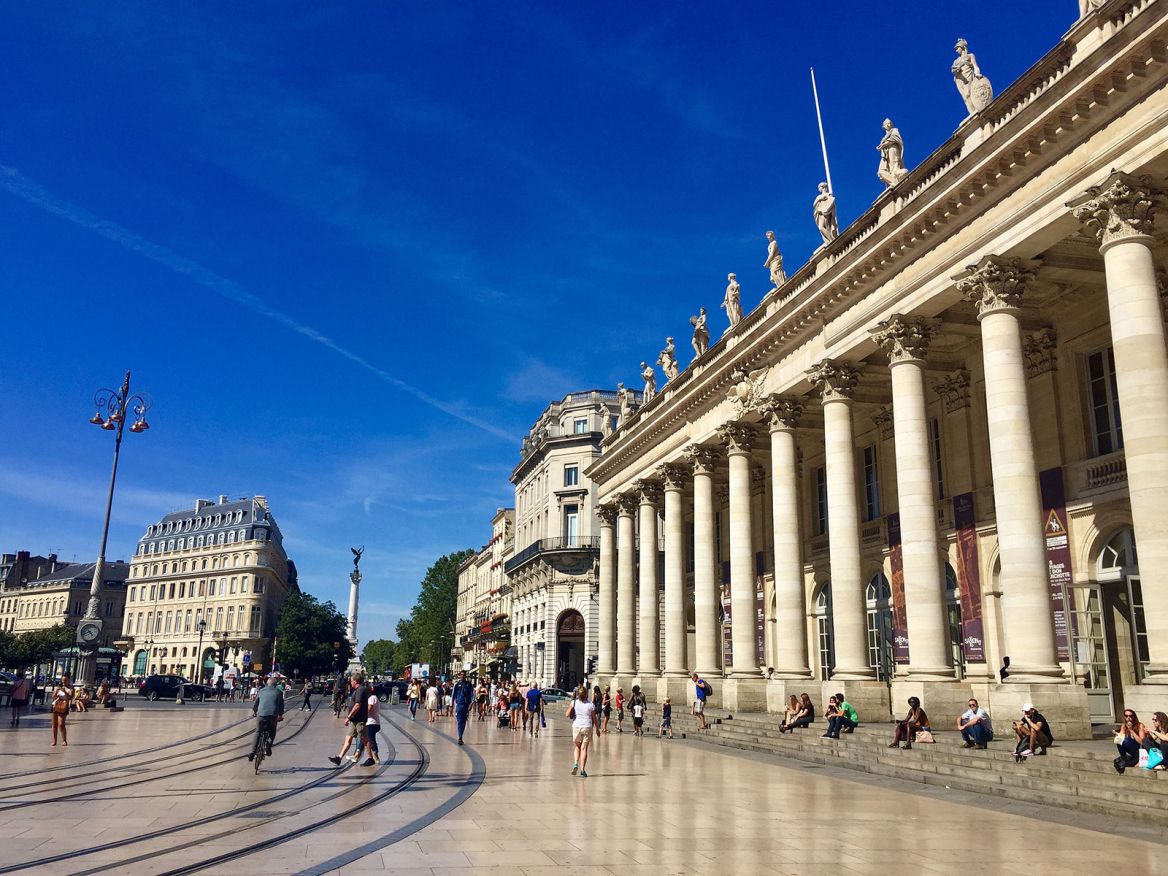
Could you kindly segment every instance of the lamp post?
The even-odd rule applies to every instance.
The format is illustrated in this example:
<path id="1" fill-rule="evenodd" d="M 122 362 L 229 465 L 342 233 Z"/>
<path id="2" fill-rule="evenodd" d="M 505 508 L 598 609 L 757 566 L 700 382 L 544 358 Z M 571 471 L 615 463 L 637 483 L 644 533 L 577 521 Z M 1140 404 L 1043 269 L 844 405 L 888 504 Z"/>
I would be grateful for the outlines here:
<path id="1" fill-rule="evenodd" d="M 204 660 L 202 650 L 203 637 L 207 626 L 205 618 L 200 615 L 200 617 L 196 625 L 199 636 L 198 640 L 197 663 L 197 669 L 196 680 L 200 683 L 204 683 L 205 673 Z"/>
<path id="2" fill-rule="evenodd" d="M 89 421 L 106 431 L 115 431 L 114 456 L 110 479 L 99 555 L 95 564 L 86 614 L 78 624 L 77 637 L 79 656 L 76 684 L 80 686 L 92 685 L 95 679 L 97 658 L 103 624 L 100 612 L 100 600 L 111 511 L 122 438 L 128 414 L 133 413 L 134 421 L 129 427 L 131 432 L 142 433 L 150 427 L 144 416 L 151 403 L 143 394 L 130 394 L 130 371 L 127 371 L 120 390 L 99 389 L 95 395 L 96 414 Z"/>

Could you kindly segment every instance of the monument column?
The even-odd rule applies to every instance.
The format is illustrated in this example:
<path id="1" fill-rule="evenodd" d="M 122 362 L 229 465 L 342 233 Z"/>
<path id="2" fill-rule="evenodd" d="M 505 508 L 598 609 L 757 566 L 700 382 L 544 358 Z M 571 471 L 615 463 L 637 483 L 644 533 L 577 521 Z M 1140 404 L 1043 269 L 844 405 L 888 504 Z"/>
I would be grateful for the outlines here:
<path id="1" fill-rule="evenodd" d="M 824 359 L 807 372 L 809 379 L 821 390 L 824 416 L 832 618 L 836 664 L 832 679 L 866 681 L 874 678 L 874 672 L 868 661 L 867 620 L 861 565 L 859 514 L 857 504 L 854 443 L 851 408 L 855 387 L 858 381 L 858 369 L 851 364 Z"/>
<path id="2" fill-rule="evenodd" d="M 720 676 L 720 629 L 718 621 L 720 598 L 717 569 L 714 492 L 714 473 L 721 454 L 718 447 L 707 445 L 690 445 L 686 452 L 694 470 L 695 652 L 693 669 L 701 675 Z"/>
<path id="3" fill-rule="evenodd" d="M 597 513 L 600 525 L 600 533 L 598 626 L 599 630 L 597 676 L 604 678 L 610 678 L 615 670 L 616 584 L 615 528 L 617 509 L 611 502 L 597 505 Z"/>
<path id="4" fill-rule="evenodd" d="M 1042 510 L 1032 436 L 1019 316 L 1021 299 L 1032 272 L 1024 269 L 1020 259 L 989 255 L 957 279 L 957 287 L 964 297 L 976 303 L 981 330 L 990 452 L 1001 570 L 1000 575 L 1007 654 L 1011 657 L 1010 678 L 1011 683 L 1037 683 L 1062 680 L 1063 673 L 1057 658 L 1043 530 Z"/>
<path id="5" fill-rule="evenodd" d="M 665 556 L 664 577 L 665 599 L 665 659 L 664 674 L 669 677 L 684 678 L 688 675 L 687 652 L 687 629 L 685 605 L 685 576 L 686 542 L 683 508 L 683 492 L 687 473 L 683 465 L 665 464 L 658 470 L 664 484 L 664 516 Z"/>
<path id="6" fill-rule="evenodd" d="M 812 677 L 808 660 L 806 607 L 799 526 L 800 513 L 797 483 L 797 455 L 795 427 L 803 411 L 803 402 L 798 399 L 770 396 L 761 408 L 769 419 L 773 488 L 773 537 L 776 610 L 776 638 L 775 677 L 782 679 L 802 680 Z"/>
<path id="7" fill-rule="evenodd" d="M 634 516 L 636 505 L 635 496 L 621 495 L 617 497 L 618 506 L 617 535 L 617 674 L 622 682 L 632 678 L 636 670 L 636 585 L 635 548 L 636 542 Z"/>
<path id="8" fill-rule="evenodd" d="M 1114 171 L 1102 185 L 1091 189 L 1072 205 L 1075 216 L 1097 234 L 1104 260 L 1108 304 L 1132 518 L 1142 580 L 1142 591 L 1150 659 L 1142 685 L 1168 686 L 1168 590 L 1163 581 L 1168 563 L 1168 354 L 1163 313 L 1156 278 L 1152 236 L 1154 213 L 1164 202 L 1164 193 L 1152 185 L 1150 177 L 1136 177 Z M 1159 693 L 1149 691 L 1144 711 L 1161 707 L 1163 687 Z"/>
<path id="9" fill-rule="evenodd" d="M 729 674 L 734 678 L 759 678 L 759 665 L 757 651 L 757 622 L 755 605 L 756 575 L 752 537 L 751 490 L 751 448 L 755 435 L 753 427 L 741 422 L 731 422 L 722 426 L 719 431 L 727 448 L 729 463 L 729 519 L 731 598 L 732 663 Z"/>
<path id="10" fill-rule="evenodd" d="M 639 661 L 638 672 L 643 688 L 660 674 L 660 624 L 658 572 L 658 505 L 661 501 L 662 489 L 658 482 L 646 479 L 634 481 L 633 488 L 637 491 L 639 502 Z"/>
<path id="11" fill-rule="evenodd" d="M 917 317 L 894 315 L 871 334 L 890 356 L 897 483 L 910 663 L 907 675 L 909 681 L 954 681 L 946 609 L 945 582 L 938 539 L 928 424 L 925 402 L 923 359 L 936 328 L 935 321 Z"/>

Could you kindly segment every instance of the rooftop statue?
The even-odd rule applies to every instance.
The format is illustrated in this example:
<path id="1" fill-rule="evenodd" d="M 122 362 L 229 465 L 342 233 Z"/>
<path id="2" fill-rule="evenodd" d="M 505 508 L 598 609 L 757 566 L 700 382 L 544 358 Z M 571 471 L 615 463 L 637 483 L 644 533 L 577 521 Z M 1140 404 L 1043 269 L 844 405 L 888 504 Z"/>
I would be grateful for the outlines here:
<path id="1" fill-rule="evenodd" d="M 668 382 L 676 379 L 680 372 L 679 366 L 676 357 L 674 339 L 671 337 L 666 337 L 666 347 L 660 353 L 657 362 L 662 368 Z"/>
<path id="2" fill-rule="evenodd" d="M 838 236 L 838 222 L 836 214 L 836 201 L 826 182 L 821 182 L 818 187 L 819 193 L 813 203 L 813 216 L 825 246 Z"/>
<path id="3" fill-rule="evenodd" d="M 952 64 L 951 69 L 955 84 L 965 104 L 969 116 L 979 112 L 989 104 L 993 97 L 992 84 L 981 72 L 974 55 L 969 51 L 967 41 L 963 38 L 958 40 L 955 46 L 957 57 Z"/>
<path id="4" fill-rule="evenodd" d="M 884 135 L 877 148 L 881 155 L 878 176 L 887 186 L 892 187 L 908 174 L 904 164 L 904 144 L 898 129 L 894 127 L 892 121 L 886 118 L 883 123 Z"/>
<path id="5" fill-rule="evenodd" d="M 644 404 L 652 400 L 656 393 L 656 379 L 654 369 L 645 362 L 643 360 L 640 364 L 641 368 L 641 375 L 645 383 L 642 400 Z"/>
<path id="6" fill-rule="evenodd" d="M 1103 6 L 1106 0 L 1079 0 L 1080 18 L 1081 18 Z"/>
<path id="7" fill-rule="evenodd" d="M 769 269 L 771 283 L 776 289 L 788 280 L 783 267 L 783 258 L 773 231 L 769 230 L 765 233 L 768 240 L 767 257 L 763 266 Z"/>
<path id="8" fill-rule="evenodd" d="M 623 382 L 617 384 L 617 395 L 620 409 L 619 422 L 622 426 L 631 413 L 632 403 L 632 392 L 624 387 Z"/>
<path id="9" fill-rule="evenodd" d="M 613 432 L 612 417 L 607 407 L 603 404 L 599 406 L 599 410 L 601 417 L 601 429 L 602 435 L 606 438 L 610 436 Z"/>
<path id="10" fill-rule="evenodd" d="M 731 329 L 742 319 L 742 311 L 740 297 L 740 285 L 737 281 L 734 272 L 727 275 L 728 283 L 723 302 L 721 306 L 726 312 Z"/>
<path id="11" fill-rule="evenodd" d="M 701 307 L 698 316 L 691 316 L 689 322 L 694 328 L 692 343 L 693 348 L 695 352 L 695 357 L 699 357 L 707 352 L 709 345 L 709 332 L 706 324 L 707 320 L 706 309 Z"/>

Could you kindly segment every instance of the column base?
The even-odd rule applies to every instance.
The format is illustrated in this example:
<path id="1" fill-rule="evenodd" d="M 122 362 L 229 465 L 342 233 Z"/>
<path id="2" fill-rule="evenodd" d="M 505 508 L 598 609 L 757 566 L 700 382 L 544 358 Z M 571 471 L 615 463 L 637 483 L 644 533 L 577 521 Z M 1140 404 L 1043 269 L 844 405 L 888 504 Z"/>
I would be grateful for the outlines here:
<path id="1" fill-rule="evenodd" d="M 1086 690 L 1083 686 L 1063 683 L 1034 683 L 1015 682 L 1013 676 L 1004 684 L 971 685 L 974 695 L 990 714 L 997 740 L 1013 739 L 1012 722 L 1020 717 L 1023 703 L 1031 703 L 1047 719 L 1056 741 L 1087 740 L 1092 738 L 1090 711 Z M 979 696 L 979 689 L 985 691 Z"/>
<path id="2" fill-rule="evenodd" d="M 847 681 L 860 682 L 877 681 L 874 670 L 871 667 L 866 666 L 854 669 L 838 668 L 834 669 L 831 676 L 832 681 Z"/>
<path id="3" fill-rule="evenodd" d="M 820 684 L 809 677 L 803 678 L 774 678 L 766 681 L 766 708 L 769 713 L 784 714 L 787 707 L 787 700 L 792 695 L 799 697 L 804 693 L 808 693 L 814 702 Z"/>
<path id="4" fill-rule="evenodd" d="M 619 689 L 623 689 L 624 694 L 626 701 L 631 694 L 631 688 L 634 681 L 635 672 L 629 671 L 618 671 L 612 677 L 610 682 L 613 695 Z"/>
<path id="5" fill-rule="evenodd" d="M 910 664 L 902 680 L 914 682 L 936 682 L 943 683 L 957 681 L 954 668 L 945 666 L 933 667 L 915 667 Z"/>
<path id="6" fill-rule="evenodd" d="M 765 712 L 767 708 L 767 680 L 757 676 L 738 678 L 723 678 L 721 684 L 721 707 L 732 712 Z"/>
<path id="7" fill-rule="evenodd" d="M 1166 700 L 1168 700 L 1168 680 L 1162 677 L 1146 679 L 1139 684 L 1125 687 L 1123 691 L 1123 707 L 1135 711 L 1139 716 L 1141 721 L 1150 726 L 1152 722 L 1152 716 L 1155 711 L 1162 711 Z"/>
<path id="8" fill-rule="evenodd" d="M 1008 670 L 1008 677 L 1005 684 L 1052 684 L 1065 683 L 1066 675 L 1061 666 L 1057 664 L 1050 666 L 1029 666 L 1012 662 Z"/>
<path id="9" fill-rule="evenodd" d="M 958 717 L 967 710 L 972 685 L 952 677 L 942 681 L 922 680 L 910 675 L 902 679 L 893 679 L 891 707 L 895 718 L 899 719 L 909 712 L 907 698 L 914 696 L 920 699 L 922 707 L 928 715 L 933 729 L 947 730 L 954 726 Z"/>
<path id="10" fill-rule="evenodd" d="M 874 724 L 889 721 L 891 717 L 889 706 L 889 691 L 886 682 L 870 679 L 859 680 L 851 679 L 841 679 L 834 675 L 830 680 L 820 683 L 820 701 L 816 703 L 817 717 L 821 717 L 826 709 L 828 698 L 838 693 L 843 693 L 845 698 L 856 710 L 862 723 Z"/>
<path id="11" fill-rule="evenodd" d="M 691 702 L 694 698 L 694 685 L 688 677 L 682 676 L 666 676 L 657 679 L 656 686 L 656 702 L 662 702 L 668 696 L 674 709 L 688 712 Z"/>

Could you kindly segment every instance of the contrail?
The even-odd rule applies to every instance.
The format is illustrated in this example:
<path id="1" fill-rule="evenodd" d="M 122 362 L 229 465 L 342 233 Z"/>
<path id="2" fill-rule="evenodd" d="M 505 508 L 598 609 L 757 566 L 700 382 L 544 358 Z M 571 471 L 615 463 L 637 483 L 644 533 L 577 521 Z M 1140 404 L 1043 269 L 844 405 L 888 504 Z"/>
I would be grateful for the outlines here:
<path id="1" fill-rule="evenodd" d="M 11 167 L 0 165 L 0 187 L 35 206 L 103 237 L 189 278 L 193 281 L 274 321 L 293 331 L 326 347 L 400 390 L 415 397 L 424 403 L 448 415 L 505 440 L 514 441 L 514 436 L 495 425 L 472 416 L 387 372 L 318 331 L 271 307 L 262 299 L 236 283 L 216 273 L 199 263 L 163 246 L 154 243 L 117 224 L 101 218 L 82 208 L 58 198 Z"/>

